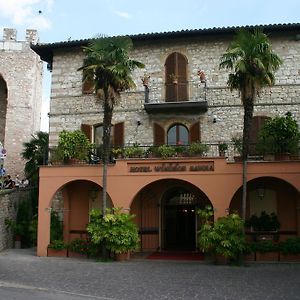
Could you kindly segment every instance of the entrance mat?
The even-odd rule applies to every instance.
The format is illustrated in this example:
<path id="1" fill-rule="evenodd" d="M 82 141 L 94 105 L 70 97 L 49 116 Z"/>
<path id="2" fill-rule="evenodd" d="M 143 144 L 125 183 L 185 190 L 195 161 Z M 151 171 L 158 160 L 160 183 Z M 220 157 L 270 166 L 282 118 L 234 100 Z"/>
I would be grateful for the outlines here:
<path id="1" fill-rule="evenodd" d="M 202 260 L 204 259 L 204 255 L 203 254 L 198 252 L 180 251 L 164 251 L 160 252 L 153 252 L 146 258 L 149 259 L 169 260 Z"/>

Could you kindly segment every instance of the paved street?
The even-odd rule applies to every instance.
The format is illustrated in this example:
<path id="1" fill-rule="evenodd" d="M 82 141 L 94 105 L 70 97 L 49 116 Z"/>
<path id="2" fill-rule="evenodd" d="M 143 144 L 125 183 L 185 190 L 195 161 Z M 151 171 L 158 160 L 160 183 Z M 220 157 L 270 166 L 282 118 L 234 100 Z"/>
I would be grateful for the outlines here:
<path id="1" fill-rule="evenodd" d="M 0 299 L 34 299 L 61 299 L 65 300 L 92 299 L 112 300 L 121 299 L 127 300 L 160 299 L 276 299 L 300 299 L 300 264 L 251 264 L 246 267 L 217 266 L 200 262 L 180 262 L 147 260 L 133 260 L 122 263 L 113 262 L 105 263 L 89 260 L 64 258 L 42 258 L 36 257 L 32 249 L 11 249 L 0 253 Z"/>

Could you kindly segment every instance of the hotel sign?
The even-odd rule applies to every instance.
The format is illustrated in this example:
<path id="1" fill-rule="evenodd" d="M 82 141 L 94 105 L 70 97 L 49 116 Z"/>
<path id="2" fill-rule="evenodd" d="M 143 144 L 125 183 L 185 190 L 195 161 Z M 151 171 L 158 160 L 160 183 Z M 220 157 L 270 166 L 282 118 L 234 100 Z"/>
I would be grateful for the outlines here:
<path id="1" fill-rule="evenodd" d="M 199 172 L 214 171 L 214 162 L 212 161 L 205 161 L 201 162 L 177 162 L 155 163 L 131 163 L 133 164 L 128 163 L 128 169 L 130 173 L 147 173 L 176 172 Z"/>

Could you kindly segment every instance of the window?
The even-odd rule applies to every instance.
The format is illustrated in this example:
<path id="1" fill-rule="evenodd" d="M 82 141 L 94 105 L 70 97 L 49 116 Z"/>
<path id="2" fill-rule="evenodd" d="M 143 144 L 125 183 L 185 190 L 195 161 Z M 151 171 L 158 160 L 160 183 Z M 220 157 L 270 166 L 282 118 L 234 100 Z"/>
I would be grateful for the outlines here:
<path id="1" fill-rule="evenodd" d="M 165 128 L 158 123 L 153 123 L 154 145 L 157 146 L 162 145 L 166 143 L 172 145 L 181 144 L 186 145 L 190 143 L 197 142 L 201 141 L 200 128 L 200 122 L 198 121 L 194 123 L 188 128 L 181 124 L 173 124 L 166 133 Z"/>
<path id="2" fill-rule="evenodd" d="M 187 145 L 189 142 L 189 133 L 188 129 L 184 126 L 180 124 L 176 124 L 169 128 L 167 135 L 167 144 L 170 145 Z"/>
<path id="3" fill-rule="evenodd" d="M 185 56 L 178 52 L 174 52 L 167 57 L 165 64 L 165 75 L 166 97 L 166 101 L 169 102 L 188 101 L 188 92 L 187 69 L 187 60 Z"/>
<path id="4" fill-rule="evenodd" d="M 93 125 L 81 124 L 81 129 L 86 135 L 89 139 L 90 141 L 96 145 L 100 145 L 104 142 L 102 141 L 103 135 L 103 128 L 102 124 Z M 111 145 L 117 147 L 122 147 L 124 144 L 124 122 L 120 122 L 122 123 L 117 123 L 112 126 L 111 129 Z"/>

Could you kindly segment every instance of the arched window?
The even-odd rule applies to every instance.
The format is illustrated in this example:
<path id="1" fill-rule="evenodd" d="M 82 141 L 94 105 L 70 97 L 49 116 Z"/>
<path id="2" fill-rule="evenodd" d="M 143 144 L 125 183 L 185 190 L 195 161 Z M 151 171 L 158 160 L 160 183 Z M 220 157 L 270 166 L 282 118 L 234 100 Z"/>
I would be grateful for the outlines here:
<path id="1" fill-rule="evenodd" d="M 172 126 L 171 126 L 168 131 L 167 134 L 167 144 L 170 145 L 185 145 L 189 144 L 189 132 L 187 128 L 184 125 L 180 124 L 176 124 Z"/>
<path id="2" fill-rule="evenodd" d="M 185 56 L 178 52 L 174 52 L 167 57 L 165 64 L 165 74 L 166 96 L 166 101 L 171 102 L 188 101 L 188 91 L 187 68 L 187 60 Z"/>

